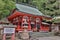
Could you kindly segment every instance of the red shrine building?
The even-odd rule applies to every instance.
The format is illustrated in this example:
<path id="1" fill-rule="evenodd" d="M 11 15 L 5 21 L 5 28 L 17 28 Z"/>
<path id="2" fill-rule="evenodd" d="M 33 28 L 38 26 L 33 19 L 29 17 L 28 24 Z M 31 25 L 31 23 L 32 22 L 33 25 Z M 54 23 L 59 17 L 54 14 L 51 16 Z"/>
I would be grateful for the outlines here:
<path id="1" fill-rule="evenodd" d="M 26 27 L 28 31 L 34 31 L 32 30 L 43 31 L 49 31 L 49 28 L 50 24 L 44 23 L 42 22 L 43 18 L 47 18 L 48 20 L 52 18 L 44 16 L 37 8 L 36 8 L 25 5 L 21 4 L 16 4 L 16 9 L 14 9 L 14 10 L 10 16 L 8 16 L 8 20 L 14 25 L 17 25 L 16 31 L 21 31 L 25 28 L 23 27 Z"/>

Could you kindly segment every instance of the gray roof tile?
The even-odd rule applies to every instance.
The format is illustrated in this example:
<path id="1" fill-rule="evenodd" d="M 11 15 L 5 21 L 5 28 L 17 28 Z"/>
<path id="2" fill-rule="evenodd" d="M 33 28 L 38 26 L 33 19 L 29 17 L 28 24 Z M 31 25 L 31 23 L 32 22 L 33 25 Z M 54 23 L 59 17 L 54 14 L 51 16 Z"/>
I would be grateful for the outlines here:
<path id="1" fill-rule="evenodd" d="M 16 8 L 20 11 L 25 12 L 29 14 L 37 15 L 40 16 L 41 15 L 42 16 L 43 15 L 38 9 L 28 6 L 20 4 L 16 4 Z"/>

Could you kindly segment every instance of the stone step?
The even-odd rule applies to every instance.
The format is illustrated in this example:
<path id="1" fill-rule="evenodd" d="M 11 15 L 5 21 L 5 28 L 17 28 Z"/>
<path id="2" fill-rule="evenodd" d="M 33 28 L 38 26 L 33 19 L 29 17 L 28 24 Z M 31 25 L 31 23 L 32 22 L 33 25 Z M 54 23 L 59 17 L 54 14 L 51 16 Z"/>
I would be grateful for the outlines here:
<path id="1" fill-rule="evenodd" d="M 30 35 L 32 37 L 46 37 L 53 36 L 53 33 L 47 33 L 35 32 L 31 32 Z"/>

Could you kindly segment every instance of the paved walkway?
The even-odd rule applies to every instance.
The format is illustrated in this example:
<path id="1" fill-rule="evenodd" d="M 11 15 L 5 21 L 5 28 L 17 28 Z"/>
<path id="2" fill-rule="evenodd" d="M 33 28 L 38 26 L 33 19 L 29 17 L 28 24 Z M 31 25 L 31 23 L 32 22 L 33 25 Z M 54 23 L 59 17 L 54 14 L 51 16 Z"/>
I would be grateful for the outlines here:
<path id="1" fill-rule="evenodd" d="M 60 37 L 56 36 L 54 36 L 50 33 L 33 33 L 29 35 L 33 35 L 32 36 L 30 40 L 60 40 Z M 17 40 L 22 40 L 18 38 L 18 36 L 14 39 Z"/>
<path id="2" fill-rule="evenodd" d="M 60 37 L 54 36 L 52 37 L 40 37 L 37 39 L 42 40 L 60 40 Z"/>
<path id="3" fill-rule="evenodd" d="M 60 37 L 54 36 L 52 37 L 44 37 L 34 38 L 29 39 L 31 40 L 60 40 Z M 16 40 L 22 40 L 17 38 L 16 38 Z"/>
<path id="4" fill-rule="evenodd" d="M 32 33 L 32 36 L 33 38 L 32 39 L 36 39 L 37 40 L 38 39 L 38 40 L 60 40 L 60 37 L 56 36 L 53 35 L 53 33 L 39 33 L 37 32 L 37 33 Z M 34 38 L 35 37 L 35 38 Z"/>

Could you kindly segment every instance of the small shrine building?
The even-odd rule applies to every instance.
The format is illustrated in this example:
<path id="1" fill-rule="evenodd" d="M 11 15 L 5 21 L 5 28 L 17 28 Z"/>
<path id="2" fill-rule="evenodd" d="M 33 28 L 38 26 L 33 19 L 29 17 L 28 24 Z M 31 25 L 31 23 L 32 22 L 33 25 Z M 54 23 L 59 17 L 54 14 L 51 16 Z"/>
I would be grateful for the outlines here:
<path id="1" fill-rule="evenodd" d="M 43 15 L 45 14 L 42 13 L 36 8 L 25 5 L 21 4 L 16 4 L 16 10 L 15 8 L 9 17 L 8 15 L 8 19 L 13 25 L 17 25 L 16 31 L 22 31 L 24 27 L 27 27 L 28 32 L 29 31 L 33 30 L 32 31 L 35 29 L 37 29 L 37 31 L 43 31 L 41 30 L 45 31 L 43 30 L 48 31 L 49 31 L 49 28 L 50 24 L 46 23 L 45 24 L 42 22 L 44 17 L 45 18 L 48 20 L 51 20 L 53 18 L 49 17 Z"/>

